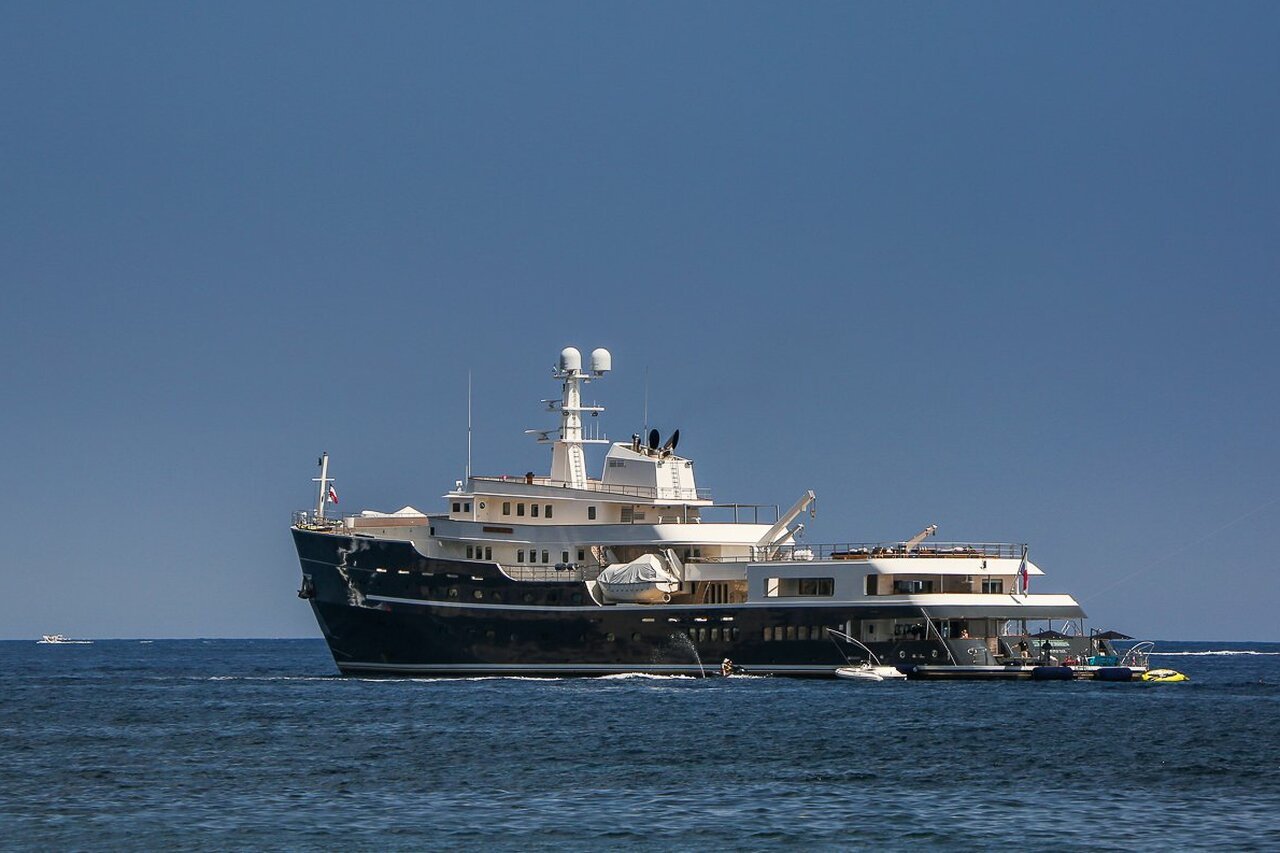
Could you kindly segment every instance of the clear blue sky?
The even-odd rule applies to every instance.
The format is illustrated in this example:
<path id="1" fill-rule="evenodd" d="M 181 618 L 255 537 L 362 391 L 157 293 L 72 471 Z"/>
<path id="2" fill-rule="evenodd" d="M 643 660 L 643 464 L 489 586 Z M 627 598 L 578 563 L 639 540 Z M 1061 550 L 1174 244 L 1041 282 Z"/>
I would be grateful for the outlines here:
<path id="1" fill-rule="evenodd" d="M 602 424 L 619 439 L 638 428 L 648 368 L 653 425 L 682 429 L 682 444 L 719 500 L 788 504 L 808 487 L 820 496 L 809 542 L 903 538 L 936 521 L 940 538 L 1027 542 L 1048 576 L 1036 588 L 1076 593 L 1099 625 L 1162 638 L 1276 640 L 1280 352 L 1280 7 L 1273 3 L 1177 4 L 22 3 L 0 2 L 0 242 L 4 552 L 0 636 L 316 636 L 288 533 L 289 511 L 309 505 L 317 452 L 331 452 L 344 508 L 435 508 L 464 465 L 466 369 L 474 371 L 477 472 L 545 470 L 550 456 L 520 431 L 555 423 L 535 402 L 557 392 L 548 371 L 562 345 L 611 348 L 616 372 L 589 393 L 610 407 Z"/>

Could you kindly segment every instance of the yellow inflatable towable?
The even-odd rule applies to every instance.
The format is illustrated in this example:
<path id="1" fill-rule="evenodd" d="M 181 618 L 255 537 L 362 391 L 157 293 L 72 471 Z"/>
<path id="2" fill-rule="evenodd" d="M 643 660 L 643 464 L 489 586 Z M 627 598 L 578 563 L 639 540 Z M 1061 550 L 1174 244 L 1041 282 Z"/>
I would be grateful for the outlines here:
<path id="1" fill-rule="evenodd" d="M 1170 669 L 1155 669 L 1142 673 L 1141 680 L 1145 682 L 1162 683 L 1173 683 L 1184 682 L 1189 680 L 1188 676 L 1178 671 Z"/>

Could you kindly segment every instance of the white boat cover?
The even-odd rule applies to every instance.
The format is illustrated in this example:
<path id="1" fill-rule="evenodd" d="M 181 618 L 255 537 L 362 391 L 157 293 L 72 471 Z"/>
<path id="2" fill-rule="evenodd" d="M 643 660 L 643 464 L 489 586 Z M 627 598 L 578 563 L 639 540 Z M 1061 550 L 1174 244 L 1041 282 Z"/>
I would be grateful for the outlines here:
<path id="1" fill-rule="evenodd" d="M 360 516 L 366 518 L 385 518 L 408 517 L 425 517 L 425 514 L 416 509 L 411 506 L 405 506 L 399 510 L 389 513 L 372 510 L 362 510 Z"/>
<path id="2" fill-rule="evenodd" d="M 602 570 L 596 580 L 603 585 L 616 584 L 651 583 L 679 583 L 679 578 L 667 569 L 659 556 L 652 554 L 646 554 L 628 563 L 612 565 Z"/>

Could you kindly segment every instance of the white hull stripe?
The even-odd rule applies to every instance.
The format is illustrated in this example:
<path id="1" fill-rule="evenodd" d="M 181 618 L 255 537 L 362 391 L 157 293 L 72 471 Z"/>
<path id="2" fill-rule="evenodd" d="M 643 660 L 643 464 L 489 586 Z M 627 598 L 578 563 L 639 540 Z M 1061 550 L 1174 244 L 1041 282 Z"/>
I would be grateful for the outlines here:
<path id="1" fill-rule="evenodd" d="M 528 611 L 552 611 L 575 612 L 585 614 L 598 612 L 602 609 L 648 611 L 656 614 L 673 610 L 720 610 L 801 608 L 842 608 L 876 606 L 869 603 L 841 601 L 809 602 L 788 601 L 784 602 L 747 602 L 736 604 L 621 604 L 601 606 L 597 605 L 528 605 L 494 604 L 477 602 L 425 600 L 376 595 L 365 595 L 366 601 L 433 607 Z M 915 608 L 919 606 L 903 602 L 899 606 Z"/>
<path id="2" fill-rule="evenodd" d="M 944 615 L 934 612 L 934 602 L 916 600 L 900 601 L 869 600 L 853 601 L 829 599 L 821 601 L 798 601 L 793 599 L 747 602 L 732 604 L 681 604 L 545 605 L 496 604 L 479 602 L 427 600 L 369 594 L 365 596 L 365 601 L 425 607 L 538 612 L 556 612 L 586 614 L 609 610 L 650 612 L 658 616 L 665 613 L 695 611 L 699 612 L 714 611 L 814 609 L 825 610 L 837 609 L 842 613 L 861 610 L 904 609 L 917 614 L 922 607 L 929 609 L 930 615 L 942 618 L 1035 618 L 1036 607 L 1024 607 L 1014 609 L 998 608 L 988 604 L 973 604 L 960 607 L 954 605 L 946 606 Z M 1043 610 L 1055 618 L 1060 617 L 1059 608 Z"/>

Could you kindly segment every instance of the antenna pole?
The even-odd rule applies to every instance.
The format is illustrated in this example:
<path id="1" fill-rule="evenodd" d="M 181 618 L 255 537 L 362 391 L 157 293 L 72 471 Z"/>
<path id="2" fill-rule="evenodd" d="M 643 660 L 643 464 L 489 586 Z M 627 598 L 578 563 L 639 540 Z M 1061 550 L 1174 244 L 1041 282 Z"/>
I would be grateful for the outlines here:
<path id="1" fill-rule="evenodd" d="M 467 395 L 467 451 L 465 475 L 468 482 L 471 476 L 472 454 L 472 375 L 470 369 L 468 372 Z"/>
<path id="2" fill-rule="evenodd" d="M 316 511 L 316 518 L 322 521 L 325 517 L 325 505 L 327 497 L 327 487 L 328 483 L 327 470 L 329 458 L 327 452 L 323 452 L 319 462 L 321 470 Z"/>
<path id="3" fill-rule="evenodd" d="M 648 430 L 648 411 L 649 389 L 649 369 L 646 365 L 645 372 L 644 399 L 643 430 L 643 434 L 647 436 Z"/>

